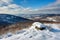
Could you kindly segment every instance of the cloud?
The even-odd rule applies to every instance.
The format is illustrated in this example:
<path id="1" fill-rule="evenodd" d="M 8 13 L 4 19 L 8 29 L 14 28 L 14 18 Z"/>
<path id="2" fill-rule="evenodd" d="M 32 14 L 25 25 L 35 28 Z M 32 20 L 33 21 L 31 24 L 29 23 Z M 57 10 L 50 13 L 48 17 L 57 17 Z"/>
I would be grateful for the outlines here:
<path id="1" fill-rule="evenodd" d="M 60 5 L 59 7 L 60 3 L 60 0 L 56 0 L 56 1 L 50 4 L 49 4 L 46 6 L 39 9 L 26 8 L 21 11 L 21 13 L 28 14 L 40 14 L 38 13 L 45 14 L 60 14 Z"/>
<path id="2" fill-rule="evenodd" d="M 56 0 L 56 1 L 50 4 L 49 4 L 46 6 L 40 9 L 38 9 L 31 13 L 37 13 L 48 14 L 60 14 L 60 0 Z"/>
<path id="3" fill-rule="evenodd" d="M 14 15 L 19 14 L 30 13 L 28 12 L 32 9 L 28 8 L 25 8 L 21 6 L 14 4 L 8 4 L 10 5 L 0 7 L 0 14 L 14 14 Z"/>
<path id="4" fill-rule="evenodd" d="M 17 5 L 15 4 L 11 4 L 7 6 L 0 7 L 0 13 L 2 13 L 5 14 L 3 13 L 9 14 L 13 14 L 20 13 L 21 8 Z"/>
<path id="5" fill-rule="evenodd" d="M 29 14 L 41 14 L 39 13 L 44 14 L 60 14 L 60 5 L 59 7 L 60 3 L 60 0 L 56 0 L 56 1 L 46 6 L 39 9 L 31 9 L 31 8 L 23 10 L 22 13 Z"/>
<path id="6" fill-rule="evenodd" d="M 1 1 L 7 3 L 9 3 L 13 1 L 11 0 L 0 0 Z"/>
<path id="7" fill-rule="evenodd" d="M 56 0 L 55 4 L 60 4 L 60 0 Z"/>
<path id="8" fill-rule="evenodd" d="M 23 7 L 16 4 L 14 4 L 10 3 L 14 0 L 1 0 L 0 3 L 0 14 L 15 14 L 20 13 L 20 12 L 23 8 Z"/>
<path id="9" fill-rule="evenodd" d="M 59 9 L 60 11 L 60 6 L 57 5 L 60 5 L 60 0 L 58 0 L 55 2 L 50 4 L 45 7 L 38 9 L 32 9 L 31 7 L 25 8 L 21 6 L 16 4 L 12 4 L 13 0 L 1 0 L 0 3 L 0 14 L 14 14 L 12 15 L 21 14 L 37 14 L 42 13 L 43 14 L 50 13 L 48 14 L 55 13 L 53 14 L 60 13 L 60 12 Z M 27 0 L 23 1 L 26 2 L 26 1 Z"/>
<path id="10" fill-rule="evenodd" d="M 2 6 L 6 5 L 11 4 L 12 0 L 0 0 L 0 6 Z"/>
<path id="11" fill-rule="evenodd" d="M 52 7 L 56 6 L 60 4 L 60 0 L 55 0 L 55 2 L 49 4 L 45 7 Z"/>
<path id="12" fill-rule="evenodd" d="M 32 11 L 30 7 L 26 8 L 25 8 L 19 5 L 10 3 L 14 0 L 1 0 L 0 3 L 1 1 L 0 6 L 0 14 L 15 14 L 13 15 L 20 14 L 26 14 L 31 12 L 29 11 Z M 25 1 L 24 0 L 24 2 L 25 2 Z"/>

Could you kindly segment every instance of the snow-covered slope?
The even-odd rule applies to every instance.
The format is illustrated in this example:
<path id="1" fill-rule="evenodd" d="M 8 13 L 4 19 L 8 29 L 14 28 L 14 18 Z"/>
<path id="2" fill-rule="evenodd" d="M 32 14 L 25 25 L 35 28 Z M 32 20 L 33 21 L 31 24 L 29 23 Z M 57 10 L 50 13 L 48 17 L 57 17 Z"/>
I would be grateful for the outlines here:
<path id="1" fill-rule="evenodd" d="M 0 40 L 60 40 L 60 29 L 55 29 L 59 27 L 54 27 L 56 28 L 52 27 L 54 28 L 50 27 L 51 28 L 50 30 L 48 26 L 51 25 L 52 25 L 53 27 L 54 23 L 53 25 L 51 24 L 44 24 L 37 22 L 35 22 L 35 24 L 34 22 L 30 28 L 21 30 L 15 34 L 9 37 L 5 37 L 1 39 Z M 38 28 L 45 27 L 47 28 L 43 30 L 37 30 L 35 27 L 37 26 Z"/>

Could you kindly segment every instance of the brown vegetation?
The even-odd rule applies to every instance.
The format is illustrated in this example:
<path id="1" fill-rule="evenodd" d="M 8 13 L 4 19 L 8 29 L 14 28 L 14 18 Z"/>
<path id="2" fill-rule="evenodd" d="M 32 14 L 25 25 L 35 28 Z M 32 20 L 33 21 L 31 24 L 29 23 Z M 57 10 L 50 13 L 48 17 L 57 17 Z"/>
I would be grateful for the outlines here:
<path id="1" fill-rule="evenodd" d="M 47 23 L 52 23 L 56 24 L 54 23 L 60 24 L 59 22 L 55 22 L 49 21 L 32 21 L 30 22 L 21 22 L 14 24 L 7 26 L 6 26 L 2 28 L 0 28 L 0 35 L 5 33 L 10 32 L 14 33 L 19 30 L 26 28 L 29 28 L 32 24 L 32 23 L 36 22 Z"/>
<path id="2" fill-rule="evenodd" d="M 16 33 L 14 32 L 25 28 L 29 28 L 32 24 L 32 22 L 20 22 L 18 23 L 7 26 L 3 28 L 0 28 L 0 34 L 3 34 L 9 32 Z"/>

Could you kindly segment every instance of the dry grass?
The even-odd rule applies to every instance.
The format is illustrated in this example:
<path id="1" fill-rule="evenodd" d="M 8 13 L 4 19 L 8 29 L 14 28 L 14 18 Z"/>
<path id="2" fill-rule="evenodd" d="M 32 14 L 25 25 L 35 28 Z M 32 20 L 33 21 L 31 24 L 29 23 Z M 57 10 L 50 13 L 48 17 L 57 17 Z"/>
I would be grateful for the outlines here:
<path id="1" fill-rule="evenodd" d="M 0 28 L 0 35 L 3 34 L 8 33 L 6 32 L 10 32 L 14 33 L 19 30 L 26 28 L 29 28 L 32 24 L 32 23 L 36 22 L 34 21 L 30 22 L 21 22 L 14 24 L 7 26 L 3 28 Z M 56 24 L 60 24 L 59 22 L 55 22 L 43 21 L 38 21 L 42 23 L 47 23 Z"/>
<path id="2" fill-rule="evenodd" d="M 13 24 L 9 26 L 3 27 L 5 28 L 0 28 L 0 35 L 8 32 L 16 33 L 14 32 L 25 28 L 29 28 L 32 24 L 32 22 L 21 22 L 19 23 Z"/>

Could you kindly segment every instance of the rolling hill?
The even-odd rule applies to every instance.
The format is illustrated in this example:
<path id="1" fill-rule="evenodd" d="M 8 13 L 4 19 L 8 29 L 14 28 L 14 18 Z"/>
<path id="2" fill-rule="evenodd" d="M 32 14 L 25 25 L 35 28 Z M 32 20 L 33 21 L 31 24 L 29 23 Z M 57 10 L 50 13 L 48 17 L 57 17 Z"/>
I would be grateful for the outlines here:
<path id="1" fill-rule="evenodd" d="M 22 22 L 32 21 L 31 20 L 21 17 L 13 15 L 7 14 L 0 14 L 0 26 L 13 24 L 15 23 Z"/>

